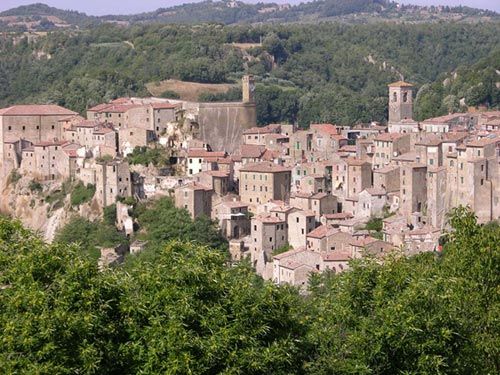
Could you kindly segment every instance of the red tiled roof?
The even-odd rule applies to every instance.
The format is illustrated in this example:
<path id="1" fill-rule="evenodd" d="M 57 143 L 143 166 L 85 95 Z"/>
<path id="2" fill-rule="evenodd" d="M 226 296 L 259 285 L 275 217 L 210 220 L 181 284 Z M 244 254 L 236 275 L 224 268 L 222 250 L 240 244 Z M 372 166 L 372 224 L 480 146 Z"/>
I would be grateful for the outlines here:
<path id="1" fill-rule="evenodd" d="M 375 137 L 375 141 L 384 141 L 391 142 L 398 139 L 402 138 L 406 136 L 409 136 L 409 134 L 403 133 L 382 133 Z"/>
<path id="2" fill-rule="evenodd" d="M 349 219 L 355 217 L 349 212 L 340 212 L 342 213 L 326 214 L 325 213 L 324 217 L 329 220 L 338 220 Z"/>
<path id="3" fill-rule="evenodd" d="M 499 137 L 491 138 L 487 137 L 483 137 L 483 138 L 471 141 L 466 143 L 466 146 L 471 147 L 483 147 L 487 145 L 494 144 L 500 142 L 500 138 Z"/>
<path id="4" fill-rule="evenodd" d="M 253 127 L 248 129 L 243 132 L 244 135 L 253 134 L 264 134 L 275 133 L 279 130 L 280 126 L 279 124 L 272 124 L 262 127 Z"/>
<path id="5" fill-rule="evenodd" d="M 311 124 L 309 129 L 313 130 L 330 135 L 339 135 L 338 130 L 338 129 L 335 125 L 328 123 L 324 123 L 320 124 Z"/>
<path id="6" fill-rule="evenodd" d="M 414 85 L 410 83 L 405 82 L 400 80 L 401 81 L 394 82 L 388 85 L 390 87 L 414 87 Z"/>
<path id="7" fill-rule="evenodd" d="M 275 216 L 271 215 L 262 214 L 255 217 L 255 219 L 264 223 L 282 223 L 285 221 Z"/>
<path id="8" fill-rule="evenodd" d="M 193 190 L 200 190 L 211 191 L 212 189 L 206 186 L 195 182 L 192 182 L 184 186 L 183 187 L 183 188 L 187 188 Z"/>
<path id="9" fill-rule="evenodd" d="M 322 252 L 321 255 L 323 260 L 326 261 L 347 261 L 352 259 L 351 253 L 347 252 L 336 251 L 332 251 L 330 252 Z"/>
<path id="10" fill-rule="evenodd" d="M 188 157 L 193 157 L 206 158 L 210 157 L 217 158 L 222 158 L 226 157 L 226 152 L 222 151 L 207 151 L 203 149 L 196 149 L 194 150 L 188 150 Z"/>
<path id="11" fill-rule="evenodd" d="M 153 103 L 151 106 L 152 108 L 157 110 L 160 109 L 174 109 L 179 106 L 177 105 L 179 104 L 165 103 Z"/>
<path id="12" fill-rule="evenodd" d="M 40 147 L 57 146 L 61 146 L 67 143 L 67 141 L 45 141 L 43 142 L 34 143 L 33 146 L 35 147 Z"/>
<path id="13" fill-rule="evenodd" d="M 371 164 L 367 161 L 362 159 L 352 158 L 348 158 L 346 161 L 349 166 L 362 166 L 367 164 L 369 165 Z"/>
<path id="14" fill-rule="evenodd" d="M 316 238 L 320 239 L 334 234 L 340 230 L 336 229 L 329 225 L 322 225 L 310 232 L 307 236 L 308 237 Z"/>
<path id="15" fill-rule="evenodd" d="M 0 109 L 0 116 L 64 116 L 77 115 L 77 113 L 70 110 L 57 105 L 16 105 L 4 109 Z"/>
<path id="16" fill-rule="evenodd" d="M 244 165 L 240 170 L 240 171 L 245 172 L 254 172 L 269 173 L 286 172 L 290 172 L 291 170 L 292 169 L 288 168 L 272 163 L 262 162 L 264 163 L 253 163 Z"/>
<path id="17" fill-rule="evenodd" d="M 240 148 L 240 156 L 243 158 L 259 158 L 265 153 L 266 149 L 264 146 L 259 145 L 243 144 Z"/>

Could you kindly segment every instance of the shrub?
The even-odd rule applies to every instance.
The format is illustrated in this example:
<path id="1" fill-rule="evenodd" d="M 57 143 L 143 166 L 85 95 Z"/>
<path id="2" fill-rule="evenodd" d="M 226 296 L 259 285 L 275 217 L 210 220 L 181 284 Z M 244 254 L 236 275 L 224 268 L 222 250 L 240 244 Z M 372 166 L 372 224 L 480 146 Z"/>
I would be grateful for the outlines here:
<path id="1" fill-rule="evenodd" d="M 33 192 L 41 192 L 43 189 L 42 185 L 38 182 L 34 180 L 32 180 L 29 185 L 29 189 Z"/>
<path id="2" fill-rule="evenodd" d="M 21 174 L 18 173 L 17 170 L 12 170 L 12 171 L 10 175 L 10 182 L 14 184 L 16 184 L 21 178 L 22 177 Z"/>
<path id="3" fill-rule="evenodd" d="M 180 95 L 176 92 L 172 90 L 167 90 L 163 92 L 160 95 L 161 98 L 178 99 L 180 99 Z"/>
<path id="4" fill-rule="evenodd" d="M 86 185 L 85 187 L 83 183 L 79 182 L 74 188 L 71 194 L 71 205 L 74 206 L 78 206 L 86 202 L 90 201 L 93 197 L 95 193 L 95 186 L 91 184 Z"/>

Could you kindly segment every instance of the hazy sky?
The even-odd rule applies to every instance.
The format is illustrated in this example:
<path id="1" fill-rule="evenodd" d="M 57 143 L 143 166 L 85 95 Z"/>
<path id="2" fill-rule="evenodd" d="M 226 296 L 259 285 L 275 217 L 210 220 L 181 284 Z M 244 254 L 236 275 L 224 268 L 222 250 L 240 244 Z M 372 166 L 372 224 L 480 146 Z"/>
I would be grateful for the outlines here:
<path id="1" fill-rule="evenodd" d="M 40 2 L 62 9 L 71 9 L 81 11 L 92 15 L 115 14 L 125 14 L 136 13 L 154 10 L 161 7 L 165 7 L 193 1 L 185 0 L 148 0 L 144 1 L 132 0 L 0 0 L 0 11 L 6 10 L 17 6 Z M 500 0 L 402 0 L 401 3 L 407 3 L 423 5 L 467 5 L 472 7 L 495 10 L 500 12 Z M 301 0 L 275 0 L 272 2 L 283 3 L 299 3 Z"/>

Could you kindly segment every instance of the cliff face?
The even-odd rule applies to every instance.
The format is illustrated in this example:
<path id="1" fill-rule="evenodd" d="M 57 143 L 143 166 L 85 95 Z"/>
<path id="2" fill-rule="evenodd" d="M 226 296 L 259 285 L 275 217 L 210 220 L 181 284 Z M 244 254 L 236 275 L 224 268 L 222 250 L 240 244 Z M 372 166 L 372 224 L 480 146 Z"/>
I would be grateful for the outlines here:
<path id="1" fill-rule="evenodd" d="M 65 225 L 73 215 L 79 215 L 90 220 L 96 220 L 102 213 L 102 209 L 95 198 L 88 202 L 77 207 L 71 206 L 70 198 L 70 194 L 65 192 L 61 182 L 46 182 L 38 184 L 34 183 L 30 178 L 23 177 L 13 183 L 10 178 L 3 182 L 0 197 L 0 213 L 6 215 L 19 219 L 24 225 L 42 234 L 47 241 L 51 242 L 54 238 L 57 231 Z"/>

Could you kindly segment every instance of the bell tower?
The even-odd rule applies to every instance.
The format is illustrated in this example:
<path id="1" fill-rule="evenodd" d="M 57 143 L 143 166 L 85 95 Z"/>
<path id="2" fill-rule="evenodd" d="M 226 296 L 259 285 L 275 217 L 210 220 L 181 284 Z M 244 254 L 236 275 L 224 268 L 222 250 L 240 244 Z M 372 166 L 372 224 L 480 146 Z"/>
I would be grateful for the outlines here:
<path id="1" fill-rule="evenodd" d="M 389 85 L 389 123 L 398 123 L 404 120 L 413 120 L 413 92 L 414 86 L 411 84 L 403 81 L 399 81 Z"/>
<path id="2" fill-rule="evenodd" d="M 254 103 L 255 101 L 254 95 L 255 91 L 255 84 L 254 77 L 251 75 L 244 75 L 242 78 L 242 98 L 244 103 Z"/>

